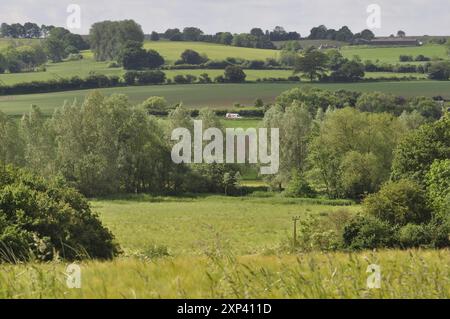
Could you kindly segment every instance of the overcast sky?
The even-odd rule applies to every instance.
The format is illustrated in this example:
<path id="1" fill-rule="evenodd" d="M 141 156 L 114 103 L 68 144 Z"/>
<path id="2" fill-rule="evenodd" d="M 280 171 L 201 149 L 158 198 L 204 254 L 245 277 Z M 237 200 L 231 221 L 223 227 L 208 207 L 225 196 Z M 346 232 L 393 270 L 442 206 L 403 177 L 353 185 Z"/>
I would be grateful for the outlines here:
<path id="1" fill-rule="evenodd" d="M 378 4 L 381 9 L 381 28 L 372 30 L 379 36 L 395 33 L 401 28 L 409 35 L 450 35 L 450 0 L 157 0 L 0 0 L 0 21 L 9 23 L 30 21 L 40 24 L 51 24 L 64 27 L 68 16 L 67 9 L 68 4 L 78 4 L 81 8 L 81 29 L 71 29 L 72 32 L 88 34 L 90 25 L 95 22 L 105 20 L 134 19 L 141 25 L 147 34 L 154 30 L 162 32 L 171 27 L 198 26 L 206 33 L 214 33 L 220 31 L 247 32 L 253 27 L 260 27 L 265 30 L 281 24 L 286 30 L 300 32 L 302 36 L 307 36 L 311 27 L 323 24 L 330 28 L 338 28 L 343 25 L 347 25 L 356 33 L 367 27 L 366 21 L 369 15 L 366 11 L 369 4 Z"/>

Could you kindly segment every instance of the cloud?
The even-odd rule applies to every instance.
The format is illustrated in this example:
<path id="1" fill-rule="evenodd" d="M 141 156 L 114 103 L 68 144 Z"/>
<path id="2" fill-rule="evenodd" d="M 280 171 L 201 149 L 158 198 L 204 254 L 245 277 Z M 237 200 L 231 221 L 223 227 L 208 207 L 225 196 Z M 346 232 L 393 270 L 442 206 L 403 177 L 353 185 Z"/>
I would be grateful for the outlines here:
<path id="1" fill-rule="evenodd" d="M 79 33 L 88 33 L 91 23 L 103 20 L 133 19 L 142 25 L 146 33 L 156 30 L 161 32 L 170 27 L 197 26 L 209 34 L 220 31 L 247 32 L 253 27 L 260 27 L 264 29 L 271 29 L 278 24 L 289 30 L 295 30 L 306 36 L 313 26 L 324 24 L 332 29 L 347 25 L 355 32 L 366 28 L 367 6 L 373 3 L 380 4 L 382 11 L 382 29 L 374 30 L 377 35 L 388 35 L 401 29 L 412 35 L 421 35 L 425 34 L 442 35 L 450 35 L 450 20 L 447 15 L 450 10 L 450 1 L 446 0 L 326 0 L 199 0 L 42 0 L 16 0 L 14 1 L 3 1 L 0 5 L 0 21 L 9 23 L 31 21 L 41 24 L 65 25 L 67 17 L 66 7 L 72 3 L 79 4 L 82 9 L 82 27 Z"/>

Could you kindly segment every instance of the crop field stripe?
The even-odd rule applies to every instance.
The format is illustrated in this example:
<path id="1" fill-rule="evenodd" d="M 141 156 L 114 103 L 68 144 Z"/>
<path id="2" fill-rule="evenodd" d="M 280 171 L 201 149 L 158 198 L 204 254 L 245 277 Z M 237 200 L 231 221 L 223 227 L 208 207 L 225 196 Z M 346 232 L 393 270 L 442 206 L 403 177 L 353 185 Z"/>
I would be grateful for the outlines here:
<path id="1" fill-rule="evenodd" d="M 172 104 L 182 102 L 185 106 L 193 108 L 211 107 L 220 108 L 231 108 L 235 102 L 244 105 L 253 105 L 255 99 L 260 98 L 266 103 L 273 102 L 278 95 L 284 91 L 293 88 L 308 85 L 334 91 L 343 89 L 352 91 L 367 92 L 379 91 L 405 97 L 420 96 L 442 96 L 450 99 L 450 81 L 405 81 L 403 82 L 378 82 L 356 83 L 335 83 L 329 84 L 313 83 L 258 83 L 236 84 L 205 84 L 137 86 L 99 89 L 99 91 L 107 95 L 118 93 L 127 94 L 133 103 L 139 103 L 151 96 L 163 96 Z M 51 114 L 55 108 L 63 105 L 65 101 L 71 103 L 75 100 L 82 102 L 90 90 L 9 96 L 0 96 L 0 110 L 9 115 L 21 115 L 29 110 L 31 104 L 37 105 L 47 114 Z"/>

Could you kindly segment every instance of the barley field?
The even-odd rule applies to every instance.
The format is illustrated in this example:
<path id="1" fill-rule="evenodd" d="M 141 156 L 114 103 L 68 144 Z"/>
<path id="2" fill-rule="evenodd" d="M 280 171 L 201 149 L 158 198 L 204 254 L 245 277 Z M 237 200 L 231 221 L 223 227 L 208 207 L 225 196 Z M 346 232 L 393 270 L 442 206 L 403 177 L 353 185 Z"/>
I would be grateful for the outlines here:
<path id="1" fill-rule="evenodd" d="M 92 207 L 100 216 L 104 224 L 113 231 L 124 252 L 120 257 L 112 261 L 86 261 L 78 263 L 81 271 L 81 288 L 69 289 L 66 282 L 68 263 L 56 260 L 48 263 L 33 262 L 19 265 L 0 264 L 0 298 L 224 298 L 450 298 L 450 255 L 448 250 L 368 251 L 354 253 L 330 252 L 289 253 L 276 248 L 292 235 L 292 216 L 306 214 L 326 214 L 331 211 L 345 209 L 356 212 L 360 206 L 340 206 L 344 203 L 316 200 L 276 198 L 231 198 L 220 196 L 208 196 L 185 198 L 155 198 L 140 196 L 111 199 L 92 200 Z M 368 265 L 380 265 L 381 283 L 380 289 L 368 289 L 367 282 L 369 276 Z"/>

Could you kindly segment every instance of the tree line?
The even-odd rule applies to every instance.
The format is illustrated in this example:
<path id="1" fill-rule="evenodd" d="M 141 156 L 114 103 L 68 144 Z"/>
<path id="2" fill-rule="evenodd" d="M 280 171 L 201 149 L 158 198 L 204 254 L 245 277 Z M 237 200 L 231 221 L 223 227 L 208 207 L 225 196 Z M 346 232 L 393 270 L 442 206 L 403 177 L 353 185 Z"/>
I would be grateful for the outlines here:
<path id="1" fill-rule="evenodd" d="M 237 168 L 223 164 L 211 165 L 176 165 L 172 162 L 170 153 L 171 147 L 170 134 L 174 127 L 192 127 L 192 119 L 189 111 L 180 106 L 170 112 L 167 121 L 163 121 L 149 115 L 144 105 L 133 106 L 123 94 L 106 97 L 96 92 L 87 95 L 83 104 L 66 104 L 55 111 L 51 118 L 45 117 L 37 106 L 33 106 L 30 112 L 24 115 L 19 123 L 0 112 L 0 161 L 3 165 L 10 164 L 27 169 L 45 176 L 61 176 L 71 185 L 87 196 L 99 196 L 126 193 L 176 194 L 190 192 L 223 192 L 226 187 L 229 194 L 234 189 Z M 207 110 L 201 110 L 198 116 L 203 119 L 205 127 L 222 127 L 214 112 Z"/>
<path id="2" fill-rule="evenodd" d="M 0 36 L 7 38 L 24 38 L 28 39 L 39 38 L 44 38 L 48 36 L 51 30 L 56 27 L 52 25 L 43 25 L 39 26 L 38 24 L 31 22 L 27 22 L 24 24 L 16 23 L 12 24 L 2 23 L 0 27 Z"/>
<path id="3" fill-rule="evenodd" d="M 64 59 L 68 58 L 75 59 L 80 59 L 83 57 L 78 53 L 89 48 L 88 43 L 79 35 L 71 33 L 69 30 L 58 27 L 52 27 L 47 35 L 45 39 L 38 43 L 33 43 L 29 45 L 10 45 L 0 52 L 0 74 L 5 72 L 14 73 L 37 71 L 46 71 L 44 66 L 48 60 L 55 62 L 60 62 Z"/>
<path id="4" fill-rule="evenodd" d="M 280 168 L 279 173 L 265 178 L 272 188 L 283 192 L 288 197 L 313 197 L 325 194 L 330 198 L 351 198 L 362 202 L 362 210 L 356 215 L 343 210 L 324 216 L 310 215 L 300 221 L 300 227 L 302 235 L 296 249 L 305 250 L 352 250 L 382 248 L 408 248 L 417 247 L 440 248 L 450 246 L 450 115 L 435 101 L 422 97 L 417 97 L 409 100 L 380 93 L 326 92 L 314 88 L 304 89 L 293 89 L 284 93 L 277 98 L 276 104 L 266 112 L 263 127 L 280 127 Z"/>
<path id="5" fill-rule="evenodd" d="M 282 41 L 299 40 L 301 37 L 299 33 L 294 31 L 286 31 L 282 26 L 276 26 L 272 31 L 266 30 L 264 31 L 260 28 L 254 27 L 247 33 L 243 33 L 233 34 L 229 32 L 218 32 L 214 34 L 206 34 L 200 29 L 196 27 L 187 27 L 182 30 L 175 28 L 169 28 L 163 33 L 152 32 L 149 39 L 153 41 L 157 41 L 163 38 L 173 41 L 198 41 L 203 42 L 218 43 L 226 45 L 232 45 L 240 47 L 247 47 L 271 49 L 276 49 L 272 42 L 273 41 Z"/>
<path id="6" fill-rule="evenodd" d="M 237 46 L 273 49 L 276 47 L 270 42 L 283 41 L 296 41 L 301 39 L 301 35 L 295 31 L 287 31 L 281 26 L 277 26 L 271 31 L 262 29 L 257 27 L 253 28 L 247 33 L 241 33 L 233 34 L 229 32 L 221 32 L 211 35 L 206 34 L 200 29 L 196 27 L 187 27 L 182 30 L 175 28 L 169 28 L 163 33 L 152 32 L 148 39 L 153 41 L 157 41 L 163 38 L 173 41 L 196 41 L 218 43 L 226 45 L 232 45 Z M 323 24 L 319 26 L 312 28 L 307 38 L 314 40 L 333 40 L 345 42 L 351 42 L 358 39 L 372 40 L 375 36 L 371 30 L 367 29 L 357 33 L 353 33 L 346 25 L 338 30 L 326 28 Z"/>

